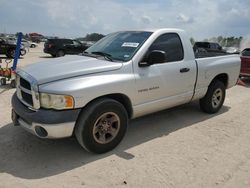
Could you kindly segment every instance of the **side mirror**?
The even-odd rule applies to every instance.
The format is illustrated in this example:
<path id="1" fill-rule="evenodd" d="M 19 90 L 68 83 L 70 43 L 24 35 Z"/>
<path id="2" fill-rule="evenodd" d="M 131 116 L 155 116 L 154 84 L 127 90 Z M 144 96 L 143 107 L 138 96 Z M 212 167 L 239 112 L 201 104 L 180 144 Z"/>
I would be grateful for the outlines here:
<path id="1" fill-rule="evenodd" d="M 164 63 L 166 60 L 166 53 L 164 51 L 156 50 L 152 50 L 154 51 L 150 52 L 146 60 L 146 62 L 141 62 L 139 63 L 139 67 L 146 67 L 151 65 L 156 64 Z"/>

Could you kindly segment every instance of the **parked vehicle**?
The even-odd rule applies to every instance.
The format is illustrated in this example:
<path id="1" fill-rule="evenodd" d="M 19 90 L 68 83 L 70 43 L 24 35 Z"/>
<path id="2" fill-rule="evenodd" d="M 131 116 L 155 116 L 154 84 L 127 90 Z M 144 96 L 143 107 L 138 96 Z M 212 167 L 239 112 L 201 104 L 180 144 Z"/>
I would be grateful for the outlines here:
<path id="1" fill-rule="evenodd" d="M 33 48 L 37 47 L 37 43 L 33 42 L 30 42 L 30 48 Z"/>
<path id="2" fill-rule="evenodd" d="M 5 39 L 6 42 L 10 44 L 16 44 L 17 38 L 16 38 L 12 36 L 7 36 Z"/>
<path id="3" fill-rule="evenodd" d="M 223 49 L 226 53 L 231 54 L 240 54 L 240 49 L 236 47 L 224 47 Z"/>
<path id="4" fill-rule="evenodd" d="M 33 33 L 29 33 L 29 37 L 32 42 L 38 43 L 42 42 L 42 41 L 44 38 L 45 37 L 41 34 L 34 32 Z"/>
<path id="5" fill-rule="evenodd" d="M 21 42 L 24 48 L 30 48 L 30 44 L 31 46 L 30 42 L 25 39 L 24 40 L 23 38 Z"/>
<path id="6" fill-rule="evenodd" d="M 216 55 L 220 55 L 221 53 L 224 54 L 226 53 L 218 43 L 208 42 L 195 42 L 194 46 L 193 47 L 193 48 L 195 52 L 196 53 L 203 52 L 208 53 L 212 53 L 212 56 Z"/>
<path id="7" fill-rule="evenodd" d="M 243 77 L 250 77 L 250 48 L 247 48 L 243 50 L 241 54 L 241 65 L 240 76 Z"/>
<path id="8" fill-rule="evenodd" d="M 240 57 L 235 55 L 221 56 L 209 58 L 195 59 L 194 52 L 188 37 L 184 31 L 176 29 L 161 29 L 159 30 L 131 31 L 116 32 L 108 35 L 89 48 L 80 56 L 68 56 L 26 66 L 17 72 L 17 91 L 12 98 L 12 118 L 15 125 L 20 125 L 40 138 L 60 138 L 75 135 L 80 145 L 88 151 L 96 153 L 103 153 L 111 150 L 119 144 L 125 134 L 129 120 L 141 116 L 196 100 L 200 100 L 200 106 L 203 111 L 210 114 L 217 113 L 223 105 L 227 89 L 236 85 L 240 70 Z"/>
<path id="9" fill-rule="evenodd" d="M 4 54 L 9 58 L 14 58 L 15 53 L 16 45 L 15 43 L 9 43 L 6 39 L 0 38 L 0 54 Z M 21 56 L 21 51 L 20 54 Z"/>
<path id="10" fill-rule="evenodd" d="M 44 45 L 44 52 L 49 54 L 53 56 L 54 57 L 60 57 L 65 55 L 66 54 L 77 54 L 81 53 L 88 48 L 88 46 L 83 44 L 76 40 L 68 39 L 48 39 L 46 43 Z"/>

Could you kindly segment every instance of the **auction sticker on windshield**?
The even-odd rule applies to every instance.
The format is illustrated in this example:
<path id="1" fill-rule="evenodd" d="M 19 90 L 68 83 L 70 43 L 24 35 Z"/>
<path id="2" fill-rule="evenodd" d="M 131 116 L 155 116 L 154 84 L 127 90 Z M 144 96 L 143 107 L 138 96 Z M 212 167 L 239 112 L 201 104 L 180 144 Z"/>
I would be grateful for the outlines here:
<path id="1" fill-rule="evenodd" d="M 139 43 L 127 42 L 126 42 L 122 44 L 122 47 L 130 47 L 137 48 L 139 45 Z"/>

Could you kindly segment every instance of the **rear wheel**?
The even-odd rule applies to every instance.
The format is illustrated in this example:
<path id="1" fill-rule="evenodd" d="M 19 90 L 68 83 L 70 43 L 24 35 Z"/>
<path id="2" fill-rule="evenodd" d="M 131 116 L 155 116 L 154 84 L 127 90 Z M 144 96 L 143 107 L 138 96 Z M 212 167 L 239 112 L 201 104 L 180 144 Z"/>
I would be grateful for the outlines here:
<path id="1" fill-rule="evenodd" d="M 65 55 L 65 52 L 63 50 L 59 50 L 56 55 L 56 57 L 61 57 Z"/>
<path id="2" fill-rule="evenodd" d="M 128 116 L 126 111 L 123 105 L 116 101 L 111 99 L 101 99 L 94 102 L 85 108 L 81 113 L 77 121 L 75 132 L 76 137 L 81 146 L 90 152 L 97 153 L 104 153 L 109 151 L 116 147 L 121 141 L 125 134 L 127 128 L 128 120 Z"/>
<path id="3" fill-rule="evenodd" d="M 217 81 L 213 81 L 208 88 L 208 90 L 205 96 L 200 101 L 200 108 L 205 112 L 210 114 L 217 113 L 221 108 L 224 102 L 226 93 L 226 88 L 224 84 L 220 81 L 216 80 Z"/>
<path id="4" fill-rule="evenodd" d="M 26 50 L 24 49 L 20 49 L 20 55 L 22 56 L 26 55 Z"/>
<path id="5" fill-rule="evenodd" d="M 6 78 L 1 78 L 0 81 L 1 85 L 6 85 Z"/>

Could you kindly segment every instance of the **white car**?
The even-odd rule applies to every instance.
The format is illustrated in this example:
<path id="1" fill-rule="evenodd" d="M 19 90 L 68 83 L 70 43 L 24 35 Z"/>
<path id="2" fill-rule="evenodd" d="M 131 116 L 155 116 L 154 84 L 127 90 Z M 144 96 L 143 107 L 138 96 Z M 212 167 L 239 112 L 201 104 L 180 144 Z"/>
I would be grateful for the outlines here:
<path id="1" fill-rule="evenodd" d="M 30 42 L 30 48 L 33 48 L 37 47 L 37 43 L 33 42 Z"/>
<path id="2" fill-rule="evenodd" d="M 21 44 L 22 42 L 23 47 L 27 49 L 30 48 L 30 44 L 31 45 L 29 41 L 25 39 L 22 39 Z"/>

